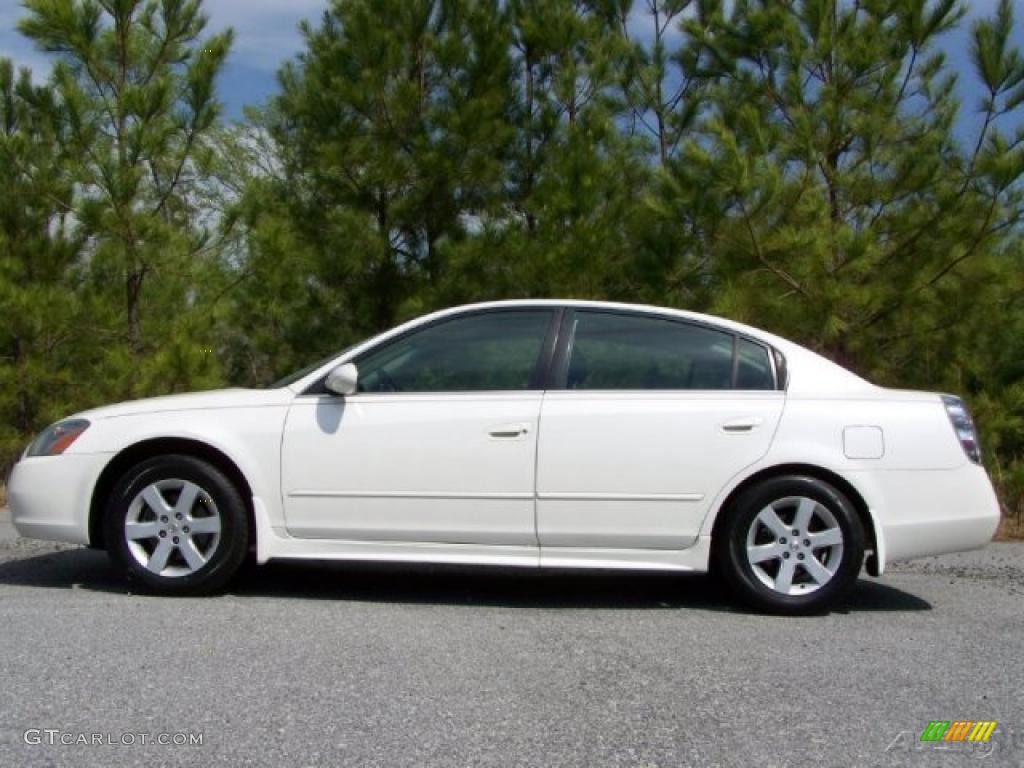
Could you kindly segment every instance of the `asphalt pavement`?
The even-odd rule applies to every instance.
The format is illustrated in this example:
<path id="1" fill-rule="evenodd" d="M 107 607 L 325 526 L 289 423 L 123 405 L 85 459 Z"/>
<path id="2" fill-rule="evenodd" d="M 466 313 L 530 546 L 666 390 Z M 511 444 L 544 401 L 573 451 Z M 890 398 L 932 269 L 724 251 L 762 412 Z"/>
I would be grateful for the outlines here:
<path id="1" fill-rule="evenodd" d="M 1024 544 L 998 543 L 982 551 L 903 564 L 879 580 L 864 576 L 848 601 L 827 616 L 794 619 L 755 615 L 738 610 L 713 580 L 704 576 L 283 563 L 248 569 L 227 595 L 203 599 L 167 599 L 131 595 L 102 552 L 18 539 L 0 512 L 0 766 L 230 765 L 235 766 L 729 766 L 1024 766 Z M 998 722 L 986 743 L 920 742 L 920 736 L 931 720 Z"/>

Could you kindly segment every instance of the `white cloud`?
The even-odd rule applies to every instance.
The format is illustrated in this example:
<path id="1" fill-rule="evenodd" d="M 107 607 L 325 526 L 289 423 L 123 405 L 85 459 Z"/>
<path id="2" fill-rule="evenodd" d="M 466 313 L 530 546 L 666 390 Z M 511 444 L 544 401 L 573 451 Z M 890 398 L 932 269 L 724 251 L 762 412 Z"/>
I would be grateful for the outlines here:
<path id="1" fill-rule="evenodd" d="M 0 57 L 12 59 L 17 66 L 27 66 L 35 70 L 45 65 L 45 71 L 49 72 L 49 66 L 44 55 L 36 51 L 33 45 L 17 32 L 16 27 L 17 22 L 25 13 L 20 4 L 11 0 L 0 0 Z"/>
<path id="2" fill-rule="evenodd" d="M 231 59 L 240 65 L 269 73 L 275 72 L 285 60 L 295 55 L 302 48 L 302 39 L 297 27 L 302 19 L 317 20 L 327 7 L 327 0 L 205 0 L 204 9 L 210 20 L 206 30 L 210 35 L 230 26 L 235 29 L 235 41 Z M 52 66 L 52 57 L 35 50 L 33 45 L 16 30 L 17 21 L 25 15 L 25 9 L 16 0 L 0 0 L 0 55 L 13 59 L 19 65 L 29 67 L 44 78 Z"/>
<path id="3" fill-rule="evenodd" d="M 299 22 L 304 19 L 316 21 L 327 7 L 327 0 L 207 0 L 203 7 L 211 19 L 206 31 L 214 33 L 230 26 L 235 29 L 235 40 L 232 57 L 239 64 L 266 72 L 274 72 L 287 59 L 298 53 L 302 46 L 302 39 L 298 29 Z"/>
<path id="4" fill-rule="evenodd" d="M 0 15 L 0 57 L 10 58 L 18 68 L 26 67 L 32 70 L 34 80 L 39 81 L 44 80 L 48 75 L 52 67 L 53 61 L 52 57 L 37 50 L 32 42 L 23 37 L 16 29 L 14 20 L 18 17 L 5 9 Z"/>
<path id="5" fill-rule="evenodd" d="M 7 0 L 4 4 L 0 6 L 0 28 L 6 29 L 13 28 L 17 20 L 23 16 L 25 12 L 20 2 L 16 2 L 13 0 Z"/>
<path id="6" fill-rule="evenodd" d="M 656 34 L 655 19 L 648 6 L 643 0 L 634 0 L 634 4 L 627 22 L 629 32 L 633 37 L 647 45 L 652 44 Z M 691 7 L 673 18 L 671 22 L 662 32 L 667 46 L 671 47 L 679 42 L 683 36 L 679 28 L 680 22 L 685 18 L 693 16 L 695 12 Z M 661 25 L 665 24 L 665 18 L 661 18 Z"/>

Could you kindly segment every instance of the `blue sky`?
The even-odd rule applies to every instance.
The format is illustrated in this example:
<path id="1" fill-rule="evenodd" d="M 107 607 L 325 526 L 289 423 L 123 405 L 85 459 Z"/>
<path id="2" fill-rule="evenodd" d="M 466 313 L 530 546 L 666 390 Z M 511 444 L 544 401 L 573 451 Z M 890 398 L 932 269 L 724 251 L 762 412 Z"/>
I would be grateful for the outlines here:
<path id="1" fill-rule="evenodd" d="M 209 30 L 215 31 L 227 26 L 235 27 L 236 36 L 235 45 L 222 79 L 220 92 L 230 118 L 240 117 L 243 105 L 262 102 L 276 90 L 275 73 L 281 64 L 300 50 L 303 41 L 296 27 L 301 19 L 318 19 L 328 0 L 207 0 L 204 6 L 210 17 Z M 51 58 L 39 52 L 15 30 L 17 19 L 24 13 L 19 0 L 0 0 L 0 56 L 6 56 L 42 75 L 49 71 Z M 963 101 L 962 132 L 969 137 L 971 126 L 976 123 L 967 112 L 977 110 L 978 99 L 969 62 L 967 24 L 955 33 L 947 36 L 943 44 L 953 66 L 961 73 L 960 86 Z M 998 0 L 966 0 L 970 17 L 991 13 Z M 1024 47 L 1024 1 L 1015 0 L 1018 8 L 1013 38 L 1018 46 Z"/>

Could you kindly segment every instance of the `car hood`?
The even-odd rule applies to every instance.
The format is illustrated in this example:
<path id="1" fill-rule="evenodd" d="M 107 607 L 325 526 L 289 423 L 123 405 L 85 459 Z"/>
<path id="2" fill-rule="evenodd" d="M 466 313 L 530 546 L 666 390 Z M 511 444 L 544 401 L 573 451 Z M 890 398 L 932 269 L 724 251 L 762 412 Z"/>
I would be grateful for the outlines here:
<path id="1" fill-rule="evenodd" d="M 256 389 L 230 388 L 224 389 L 180 394 L 149 398 L 118 403 L 89 410 L 75 415 L 87 419 L 101 419 L 150 413 L 248 407 L 258 407 L 289 404 L 296 394 L 287 388 L 277 389 Z"/>

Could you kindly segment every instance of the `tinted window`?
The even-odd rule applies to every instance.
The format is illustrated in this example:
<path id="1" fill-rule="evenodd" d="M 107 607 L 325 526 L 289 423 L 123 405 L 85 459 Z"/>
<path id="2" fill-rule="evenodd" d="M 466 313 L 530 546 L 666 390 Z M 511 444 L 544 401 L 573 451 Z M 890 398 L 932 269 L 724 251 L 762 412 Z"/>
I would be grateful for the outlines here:
<path id="1" fill-rule="evenodd" d="M 747 390 L 772 390 L 776 388 L 768 351 L 765 347 L 745 339 L 739 339 L 737 346 L 737 373 L 736 388 Z"/>
<path id="2" fill-rule="evenodd" d="M 551 317 L 551 310 L 481 312 L 438 323 L 367 353 L 358 360 L 360 392 L 441 392 L 528 389 L 537 364 Z"/>
<path id="3" fill-rule="evenodd" d="M 730 334 L 690 324 L 655 318 L 606 313 L 578 312 L 566 384 L 571 389 L 730 389 L 732 381 L 733 338 Z"/>

